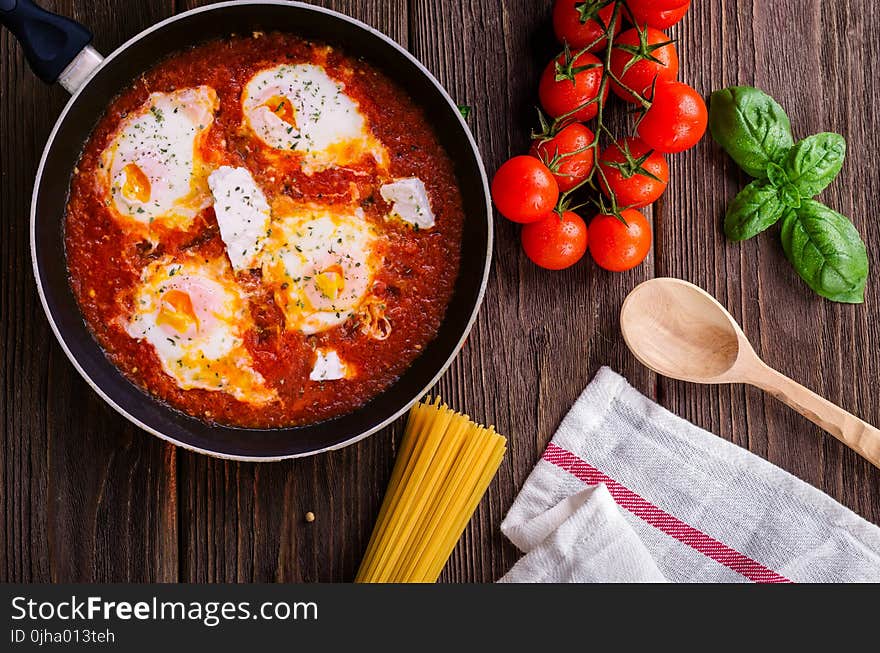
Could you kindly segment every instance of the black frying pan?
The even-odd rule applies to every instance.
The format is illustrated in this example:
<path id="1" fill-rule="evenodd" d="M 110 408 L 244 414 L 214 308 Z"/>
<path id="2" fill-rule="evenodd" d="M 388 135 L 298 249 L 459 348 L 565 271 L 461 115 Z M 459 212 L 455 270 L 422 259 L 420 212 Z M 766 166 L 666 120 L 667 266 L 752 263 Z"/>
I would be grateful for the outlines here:
<path id="1" fill-rule="evenodd" d="M 58 341 L 80 374 L 108 404 L 141 428 L 178 445 L 204 453 L 228 458 L 266 461 L 308 455 L 345 446 L 374 433 L 400 416 L 437 381 L 457 354 L 474 321 L 485 290 L 492 250 L 492 219 L 486 175 L 476 146 L 457 108 L 440 84 L 414 57 L 388 37 L 362 23 L 338 13 L 300 3 L 269 0 L 224 2 L 176 15 L 140 33 L 104 59 L 88 45 L 92 34 L 75 22 L 43 11 L 28 0 L 0 0 L 0 22 L 16 34 L 34 71 L 47 83 L 58 82 L 73 94 L 49 137 L 36 177 L 31 210 L 31 241 L 34 270 L 43 307 Z M 143 72 L 167 55 L 205 41 L 230 34 L 280 30 L 342 46 L 350 54 L 364 57 L 404 88 L 425 111 L 454 164 L 464 203 L 465 216 L 460 273 L 448 311 L 435 340 L 392 387 L 356 411 L 332 420 L 297 428 L 257 430 L 211 425 L 170 408 L 133 385 L 110 363 L 85 325 L 68 281 L 62 227 L 71 174 L 84 144 L 109 102 Z"/>

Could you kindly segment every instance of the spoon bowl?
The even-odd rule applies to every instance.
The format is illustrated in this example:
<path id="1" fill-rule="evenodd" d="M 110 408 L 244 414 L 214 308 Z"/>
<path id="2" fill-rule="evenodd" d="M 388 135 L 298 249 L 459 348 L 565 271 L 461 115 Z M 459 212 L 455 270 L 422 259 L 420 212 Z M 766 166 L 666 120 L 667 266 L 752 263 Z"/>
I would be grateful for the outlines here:
<path id="1" fill-rule="evenodd" d="M 682 280 L 669 278 L 655 278 L 638 285 L 627 297 L 621 309 L 620 324 L 625 342 L 638 360 L 660 374 L 676 379 L 701 383 L 727 383 L 738 379 L 736 373 L 737 362 L 756 355 L 736 321 L 719 302 L 699 287 Z"/>
<path id="2" fill-rule="evenodd" d="M 758 357 L 738 324 L 723 306 L 701 288 L 682 280 L 670 278 L 657 278 L 645 282 L 633 289 L 623 303 L 620 316 L 621 330 L 627 345 L 639 361 L 659 374 L 680 380 L 706 384 L 733 383 L 748 383 L 760 388 L 788 405 L 825 430 L 876 466 L 880 467 L 880 430 L 867 423 L 768 366 Z"/>

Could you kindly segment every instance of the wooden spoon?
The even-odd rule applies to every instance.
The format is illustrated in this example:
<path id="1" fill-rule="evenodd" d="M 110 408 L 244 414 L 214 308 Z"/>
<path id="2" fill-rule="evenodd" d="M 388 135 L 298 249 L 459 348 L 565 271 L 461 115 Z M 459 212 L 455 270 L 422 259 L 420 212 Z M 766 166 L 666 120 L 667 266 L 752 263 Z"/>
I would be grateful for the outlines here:
<path id="1" fill-rule="evenodd" d="M 623 303 L 620 319 L 622 333 L 627 345 L 640 362 L 662 375 L 681 380 L 703 384 L 748 383 L 766 391 L 824 429 L 876 466 L 880 467 L 880 430 L 865 422 L 766 365 L 757 355 L 738 324 L 720 303 L 699 287 L 682 280 L 671 278 L 657 278 L 645 282 L 633 289 Z"/>

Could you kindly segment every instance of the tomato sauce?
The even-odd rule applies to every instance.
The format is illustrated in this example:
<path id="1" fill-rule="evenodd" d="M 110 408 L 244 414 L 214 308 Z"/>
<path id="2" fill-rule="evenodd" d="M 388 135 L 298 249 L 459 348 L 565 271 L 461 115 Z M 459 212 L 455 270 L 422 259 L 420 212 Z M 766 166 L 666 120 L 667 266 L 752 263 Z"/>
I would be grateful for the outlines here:
<path id="1" fill-rule="evenodd" d="M 452 293 L 459 266 L 463 210 L 452 164 L 423 114 L 406 93 L 368 63 L 331 48 L 280 32 L 213 41 L 167 58 L 138 79 L 110 104 L 85 146 L 72 180 L 65 224 L 65 239 L 70 282 L 88 326 L 110 360 L 133 382 L 172 407 L 211 422 L 248 427 L 269 428 L 311 423 L 347 413 L 374 397 L 397 379 L 436 335 Z M 225 392 L 196 389 L 182 390 L 164 370 L 152 344 L 130 337 L 123 326 L 133 310 L 133 297 L 143 269 L 159 256 L 191 252 L 209 257 L 226 255 L 212 207 L 204 210 L 188 230 L 163 233 L 156 247 L 113 217 L 96 178 L 101 154 L 126 115 L 144 105 L 150 93 L 207 85 L 216 90 L 220 105 L 204 145 L 212 163 L 247 167 L 270 201 L 285 195 L 296 201 L 356 204 L 387 241 L 385 263 L 374 278 L 372 293 L 384 299 L 392 331 L 385 341 L 364 335 L 355 317 L 334 328 L 309 336 L 287 329 L 272 292 L 261 284 L 259 269 L 237 277 L 246 294 L 254 326 L 243 338 L 257 370 L 278 394 L 278 400 L 261 406 L 239 401 Z M 431 229 L 417 230 L 402 222 L 385 220 L 390 208 L 379 194 L 373 159 L 349 168 L 331 168 L 306 176 L 294 158 L 279 158 L 242 129 L 241 91 L 256 71 L 283 63 L 319 63 L 346 88 L 390 156 L 390 174 L 394 177 L 419 177 L 428 190 L 437 224 Z M 332 348 L 358 371 L 354 378 L 318 382 L 308 381 L 316 348 Z"/>

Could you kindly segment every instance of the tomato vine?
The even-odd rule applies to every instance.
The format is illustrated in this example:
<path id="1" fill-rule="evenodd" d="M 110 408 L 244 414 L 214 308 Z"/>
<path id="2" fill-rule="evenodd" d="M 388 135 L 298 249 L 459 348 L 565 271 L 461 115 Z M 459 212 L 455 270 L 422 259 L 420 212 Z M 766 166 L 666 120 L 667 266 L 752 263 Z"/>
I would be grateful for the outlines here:
<path id="1" fill-rule="evenodd" d="M 572 211 L 592 203 L 600 213 L 611 213 L 626 224 L 621 211 L 629 207 L 618 205 L 616 194 L 610 186 L 600 163 L 600 154 L 603 135 L 615 141 L 617 136 L 604 124 L 605 110 L 609 98 L 607 94 L 609 84 L 611 79 L 636 99 L 642 113 L 652 106 L 650 100 L 638 91 L 629 87 L 611 71 L 611 58 L 614 47 L 614 38 L 624 17 L 624 10 L 632 20 L 632 14 L 626 0 L 612 0 L 600 4 L 592 3 L 591 7 L 593 19 L 602 27 L 601 35 L 572 55 L 569 45 L 565 42 L 563 55 L 566 63 L 561 66 L 557 63 L 557 81 L 568 79 L 573 81 L 573 75 L 587 69 L 573 66 L 580 56 L 588 53 L 604 41 L 602 64 L 602 78 L 597 96 L 586 101 L 569 111 L 549 121 L 540 107 L 538 111 L 541 132 L 533 132 L 533 138 L 543 143 L 557 135 L 562 128 L 570 124 L 571 117 L 593 103 L 597 103 L 596 128 L 593 140 L 590 145 L 571 152 L 557 153 L 543 163 L 556 172 L 563 160 L 588 150 L 593 152 L 593 166 L 587 177 L 572 188 L 561 193 L 555 210 L 560 215 L 567 211 Z M 573 203 L 573 197 L 587 186 L 594 192 L 587 202 Z M 641 162 L 631 156 L 627 149 L 622 151 L 628 165 L 634 172 L 639 170 Z M 610 20 L 606 24 L 597 13 L 609 4 L 614 6 Z M 600 185 L 606 188 L 610 205 L 606 205 Z M 647 28 L 637 27 L 642 33 Z M 600 186 L 595 182 L 598 175 Z M 582 16 L 588 15 L 582 9 Z"/>
<path id="2" fill-rule="evenodd" d="M 560 264 L 573 265 L 586 249 L 574 232 L 593 231 L 592 223 L 614 224 L 596 230 L 604 239 L 587 238 L 589 251 L 600 266 L 620 271 L 638 264 L 648 252 L 651 236 L 647 220 L 635 209 L 652 204 L 663 194 L 668 182 L 668 168 L 664 155 L 693 147 L 706 129 L 706 105 L 694 89 L 676 80 L 679 62 L 674 42 L 661 30 L 682 19 L 691 3 L 687 0 L 673 11 L 661 9 L 656 0 L 554 0 L 553 27 L 564 50 L 545 67 L 539 82 L 538 130 L 533 131 L 530 157 L 514 157 L 499 168 L 492 184 L 493 200 L 505 218 L 527 225 L 520 234 L 526 254 L 540 266 L 558 270 Z M 607 124 L 609 90 L 634 107 L 637 118 L 633 134 L 619 139 Z M 575 211 L 588 205 L 597 211 L 588 228 Z M 624 260 L 624 252 L 639 251 L 641 258 Z M 530 229 L 529 224 L 541 221 L 547 223 Z M 622 30 L 624 20 L 634 27 Z"/>

